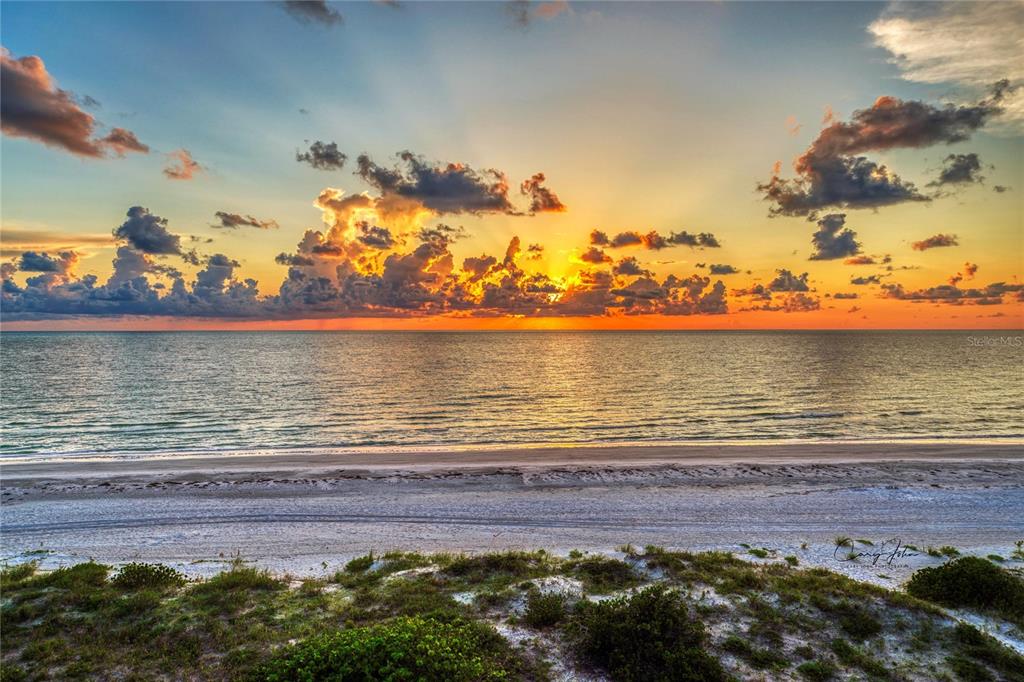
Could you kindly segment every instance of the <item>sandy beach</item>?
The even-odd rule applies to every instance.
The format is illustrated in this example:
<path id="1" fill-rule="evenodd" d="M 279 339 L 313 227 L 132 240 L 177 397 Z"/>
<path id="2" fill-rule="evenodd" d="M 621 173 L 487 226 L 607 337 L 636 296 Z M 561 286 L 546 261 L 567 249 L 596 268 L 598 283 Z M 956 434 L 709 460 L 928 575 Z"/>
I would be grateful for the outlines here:
<path id="1" fill-rule="evenodd" d="M 195 574 L 213 573 L 235 554 L 278 571 L 310 576 L 367 550 L 469 551 L 542 547 L 558 553 L 576 549 L 610 552 L 626 543 L 693 549 L 727 548 L 742 552 L 741 543 L 798 555 L 804 563 L 822 565 L 877 582 L 896 580 L 935 560 L 924 553 L 899 560 L 837 562 L 833 549 L 836 535 L 868 539 L 880 547 L 895 540 L 920 547 L 950 545 L 969 553 L 1008 553 L 1014 541 L 1024 537 L 1024 455 L 1019 444 L 841 444 L 652 446 L 359 453 L 304 451 L 277 453 L 215 453 L 128 459 L 113 457 L 3 465 L 3 557 L 13 561 L 31 556 L 51 565 L 93 558 L 114 563 L 136 559 L 173 563 Z"/>

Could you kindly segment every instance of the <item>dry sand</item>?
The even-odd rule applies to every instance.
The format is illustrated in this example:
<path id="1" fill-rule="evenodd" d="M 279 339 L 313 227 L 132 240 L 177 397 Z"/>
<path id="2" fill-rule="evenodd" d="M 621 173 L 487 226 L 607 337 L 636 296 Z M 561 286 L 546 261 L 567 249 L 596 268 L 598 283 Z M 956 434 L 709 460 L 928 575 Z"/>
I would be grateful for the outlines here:
<path id="1" fill-rule="evenodd" d="M 2 554 L 8 561 L 36 557 L 47 566 L 93 558 L 109 562 L 140 560 L 174 563 L 194 574 L 213 573 L 236 553 L 275 570 L 310 575 L 336 570 L 340 562 L 369 550 L 482 551 L 509 548 L 579 549 L 608 552 L 625 543 L 692 549 L 724 548 L 743 553 L 740 542 L 799 557 L 802 564 L 821 565 L 881 584 L 895 584 L 918 567 L 940 561 L 921 553 L 889 559 L 881 543 L 895 539 L 921 547 L 951 545 L 965 552 L 1009 554 L 1015 540 L 1024 538 L 1024 447 L 1019 443 L 860 443 L 834 444 L 648 446 L 352 452 L 318 450 L 257 453 L 192 453 L 186 456 L 68 458 L 58 461 L 8 463 L 2 466 Z M 833 538 L 840 534 L 872 541 L 857 548 L 869 555 L 852 562 L 835 559 Z"/>

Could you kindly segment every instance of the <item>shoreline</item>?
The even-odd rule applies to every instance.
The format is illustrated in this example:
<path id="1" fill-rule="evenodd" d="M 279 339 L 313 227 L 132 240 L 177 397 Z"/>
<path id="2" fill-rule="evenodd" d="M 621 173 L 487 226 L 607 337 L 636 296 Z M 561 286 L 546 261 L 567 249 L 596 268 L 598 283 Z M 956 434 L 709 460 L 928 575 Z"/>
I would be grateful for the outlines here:
<path id="1" fill-rule="evenodd" d="M 945 462 L 1024 461 L 1024 440 L 1009 439 L 997 441 L 947 440 L 810 442 L 749 442 L 589 444 L 556 445 L 420 447 L 398 448 L 298 448 L 186 452 L 118 453 L 60 456 L 17 456 L 0 460 L 0 477 L 5 487 L 10 481 L 25 485 L 44 480 L 77 480 L 103 476 L 135 477 L 221 473 L 227 476 L 242 474 L 356 472 L 395 472 L 442 473 L 471 470 L 581 466 L 599 467 L 664 466 L 875 463 L 900 461 Z"/>
<path id="2" fill-rule="evenodd" d="M 308 576 L 370 550 L 411 549 L 428 552 L 472 552 L 543 547 L 560 554 L 573 549 L 608 552 L 626 543 L 692 550 L 719 549 L 739 551 L 742 543 L 793 554 L 807 565 L 832 565 L 858 579 L 895 584 L 915 569 L 938 560 L 924 554 L 906 566 L 875 570 L 862 565 L 836 564 L 830 553 L 835 536 L 863 538 L 879 543 L 896 539 L 921 547 L 952 545 L 969 554 L 1007 553 L 1024 534 L 1024 453 L 1015 445 L 803 445 L 540 449 L 449 453 L 377 455 L 298 452 L 290 455 L 164 459 L 149 461 L 2 465 L 4 560 L 23 561 L 37 556 L 47 566 L 93 558 L 106 562 L 161 561 L 201 573 L 219 568 L 235 554 L 274 570 Z"/>

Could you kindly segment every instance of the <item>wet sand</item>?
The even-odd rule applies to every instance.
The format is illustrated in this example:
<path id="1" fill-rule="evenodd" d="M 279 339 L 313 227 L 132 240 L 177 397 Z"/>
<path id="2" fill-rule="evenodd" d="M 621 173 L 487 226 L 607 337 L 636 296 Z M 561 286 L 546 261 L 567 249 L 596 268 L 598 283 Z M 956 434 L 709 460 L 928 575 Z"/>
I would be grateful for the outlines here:
<path id="1" fill-rule="evenodd" d="M 835 444 L 645 446 L 352 453 L 321 451 L 195 454 L 144 459 L 116 458 L 10 463 L 1 466 L 3 557 L 16 560 L 34 556 L 51 565 L 90 558 L 111 562 L 138 560 L 171 562 L 193 573 L 213 572 L 236 553 L 276 570 L 308 575 L 336 569 L 339 562 L 370 550 L 481 551 L 509 548 L 581 549 L 607 552 L 626 542 L 692 549 L 724 548 L 742 552 L 740 542 L 796 555 L 806 564 L 823 565 L 874 581 L 897 580 L 915 568 L 936 560 L 924 554 L 870 566 L 872 558 L 837 563 L 832 538 L 844 535 L 880 543 L 895 539 L 918 546 L 953 545 L 966 552 L 1008 554 L 1015 540 L 1024 538 L 1024 449 L 1021 444 L 861 443 Z"/>

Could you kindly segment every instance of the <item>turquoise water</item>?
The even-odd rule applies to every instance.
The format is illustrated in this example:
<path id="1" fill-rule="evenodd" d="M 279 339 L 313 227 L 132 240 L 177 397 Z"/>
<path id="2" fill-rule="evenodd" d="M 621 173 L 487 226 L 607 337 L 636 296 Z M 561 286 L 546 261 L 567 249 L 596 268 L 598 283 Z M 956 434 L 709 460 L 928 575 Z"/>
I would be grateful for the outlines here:
<path id="1" fill-rule="evenodd" d="M 814 439 L 989 439 L 1024 436 L 1024 388 L 1020 332 L 800 332 L 700 333 L 676 332 L 366 333 L 5 333 L 0 336 L 2 431 L 2 456 L 83 453 L 136 453 L 220 449 L 428 447 L 486 444 L 597 443 Z"/>

